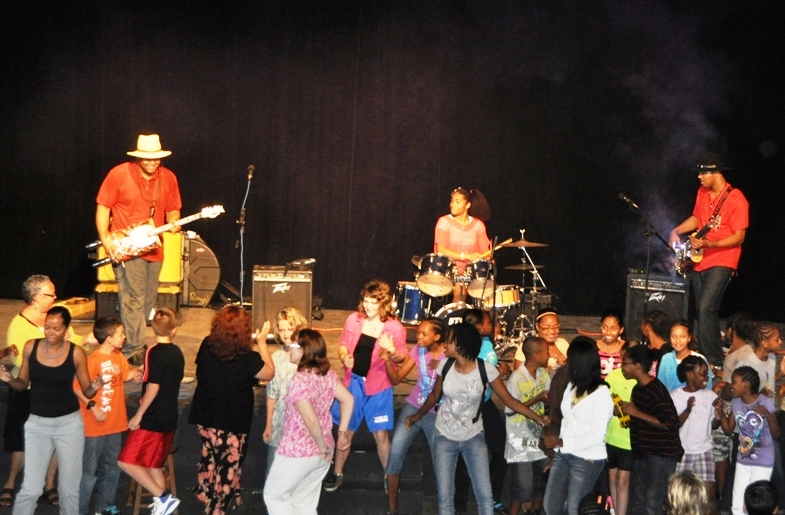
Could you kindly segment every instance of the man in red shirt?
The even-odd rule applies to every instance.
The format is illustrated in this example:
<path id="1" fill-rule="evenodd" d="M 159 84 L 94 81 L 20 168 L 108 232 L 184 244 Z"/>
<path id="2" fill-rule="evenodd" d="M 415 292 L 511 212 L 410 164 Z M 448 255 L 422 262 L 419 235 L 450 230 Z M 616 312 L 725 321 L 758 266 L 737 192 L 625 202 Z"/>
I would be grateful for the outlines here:
<path id="1" fill-rule="evenodd" d="M 702 186 L 698 192 L 692 215 L 670 232 L 670 244 L 678 243 L 680 234 L 690 233 L 689 239 L 693 249 L 704 249 L 703 260 L 695 264 L 690 276 L 695 299 L 697 322 L 697 337 L 701 352 L 712 365 L 721 366 L 723 361 L 718 312 L 725 290 L 737 268 L 749 220 L 749 203 L 740 190 L 732 187 L 725 179 L 723 172 L 732 169 L 720 155 L 708 153 L 703 156 L 698 165 L 698 177 Z M 694 233 L 710 223 L 710 228 L 704 236 L 698 239 Z"/>
<path id="2" fill-rule="evenodd" d="M 162 150 L 159 135 L 139 135 L 136 150 L 126 153 L 138 159 L 115 166 L 110 171 L 102 184 L 97 197 L 96 224 L 99 237 L 108 255 L 113 258 L 117 249 L 110 236 L 112 232 L 126 228 L 137 223 L 151 220 L 156 227 L 179 220 L 182 205 L 177 179 L 171 171 L 161 165 L 161 159 L 170 155 L 172 151 Z M 159 247 L 152 251 L 113 266 L 118 285 L 121 316 L 127 337 L 124 353 L 132 365 L 140 365 L 144 358 L 146 317 L 152 312 L 157 298 L 158 280 L 163 260 L 163 249 Z"/>

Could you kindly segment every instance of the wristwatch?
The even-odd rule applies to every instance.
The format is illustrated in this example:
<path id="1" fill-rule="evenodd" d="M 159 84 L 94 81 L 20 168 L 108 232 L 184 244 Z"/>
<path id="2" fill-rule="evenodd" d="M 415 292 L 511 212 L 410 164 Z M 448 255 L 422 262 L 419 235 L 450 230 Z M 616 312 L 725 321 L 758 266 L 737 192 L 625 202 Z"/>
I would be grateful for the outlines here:
<path id="1" fill-rule="evenodd" d="M 93 400 L 91 400 L 87 403 L 86 407 L 88 410 L 93 408 L 96 404 L 97 403 Z"/>

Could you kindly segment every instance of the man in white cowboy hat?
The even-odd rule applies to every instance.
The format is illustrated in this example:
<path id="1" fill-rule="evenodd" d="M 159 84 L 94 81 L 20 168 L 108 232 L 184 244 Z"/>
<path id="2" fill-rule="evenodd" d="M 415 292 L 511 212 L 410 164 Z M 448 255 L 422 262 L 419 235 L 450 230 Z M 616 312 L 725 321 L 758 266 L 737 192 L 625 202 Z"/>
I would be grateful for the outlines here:
<path id="1" fill-rule="evenodd" d="M 99 237 L 108 255 L 114 258 L 116 249 L 109 236 L 113 232 L 150 219 L 158 226 L 176 221 L 180 218 L 181 201 L 178 182 L 173 172 L 161 165 L 161 159 L 170 155 L 172 151 L 162 150 L 159 135 L 139 135 L 136 150 L 126 153 L 137 160 L 120 164 L 111 169 L 102 184 L 97 196 L 96 225 Z M 113 266 L 118 285 L 121 315 L 127 338 L 123 351 L 133 365 L 140 365 L 144 359 L 146 316 L 153 308 L 157 297 L 158 279 L 163 259 L 163 249 L 159 247 L 152 251 Z"/>
<path id="2" fill-rule="evenodd" d="M 732 168 L 720 154 L 707 152 L 699 160 L 696 171 L 701 187 L 698 192 L 692 215 L 671 231 L 669 241 L 672 246 L 679 243 L 680 235 L 690 234 L 689 240 L 694 250 L 703 249 L 703 259 L 694 265 L 690 273 L 691 287 L 695 299 L 697 328 L 696 335 L 701 352 L 711 365 L 722 366 L 723 358 L 718 312 L 725 290 L 736 271 L 749 222 L 749 204 L 743 193 L 725 180 L 725 173 Z"/>

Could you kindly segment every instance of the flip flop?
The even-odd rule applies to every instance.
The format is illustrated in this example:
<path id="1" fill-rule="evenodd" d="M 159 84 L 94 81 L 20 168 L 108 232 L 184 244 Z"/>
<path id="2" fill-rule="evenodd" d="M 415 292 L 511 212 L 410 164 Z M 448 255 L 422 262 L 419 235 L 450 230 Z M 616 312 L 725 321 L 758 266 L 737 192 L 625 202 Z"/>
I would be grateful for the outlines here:
<path id="1" fill-rule="evenodd" d="M 11 488 L 3 488 L 0 492 L 0 507 L 11 507 L 13 504 L 15 496 L 15 490 Z"/>
<path id="2" fill-rule="evenodd" d="M 38 502 L 45 501 L 49 502 L 52 506 L 59 506 L 59 496 L 58 492 L 56 488 L 52 488 L 46 491 L 45 489 Z"/>

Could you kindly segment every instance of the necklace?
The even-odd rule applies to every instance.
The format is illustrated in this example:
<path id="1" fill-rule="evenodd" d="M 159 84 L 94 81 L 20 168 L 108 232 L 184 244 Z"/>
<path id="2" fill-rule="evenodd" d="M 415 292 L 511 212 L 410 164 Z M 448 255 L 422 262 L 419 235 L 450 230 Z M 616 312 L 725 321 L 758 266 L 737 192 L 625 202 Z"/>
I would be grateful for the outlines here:
<path id="1" fill-rule="evenodd" d="M 48 351 L 48 344 L 47 340 L 44 340 L 44 350 L 46 357 L 51 359 L 55 359 L 61 356 L 65 350 L 66 346 L 64 340 L 63 342 L 61 350 L 54 355 L 50 355 Z"/>

